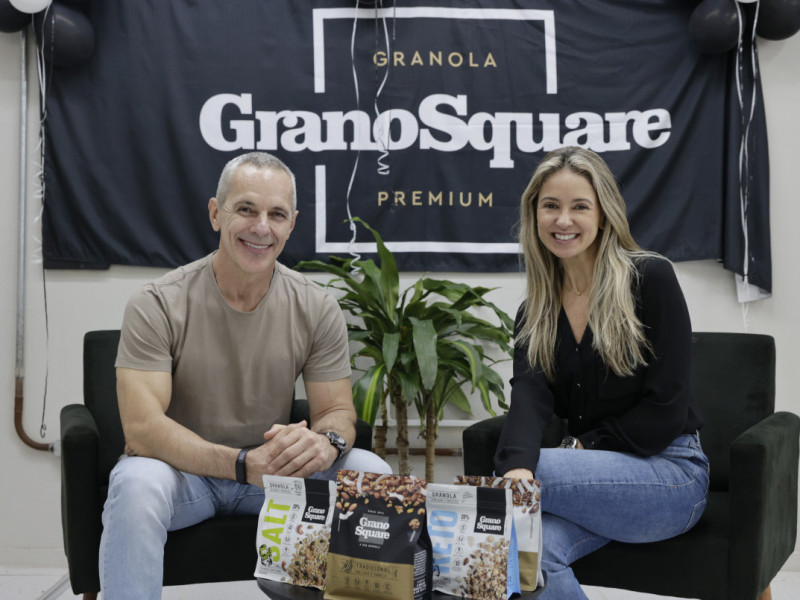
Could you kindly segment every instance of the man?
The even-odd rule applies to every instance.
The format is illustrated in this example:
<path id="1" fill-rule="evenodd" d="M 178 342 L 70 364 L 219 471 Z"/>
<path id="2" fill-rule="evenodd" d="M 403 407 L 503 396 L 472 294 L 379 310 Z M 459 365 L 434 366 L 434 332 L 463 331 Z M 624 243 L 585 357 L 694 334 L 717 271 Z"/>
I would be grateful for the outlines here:
<path id="1" fill-rule="evenodd" d="M 338 468 L 391 473 L 389 465 L 370 452 L 350 449 L 355 437 L 346 323 L 336 301 L 319 286 L 276 262 L 297 220 L 295 178 L 287 166 L 271 155 L 255 152 L 232 159 L 223 170 L 216 194 L 208 203 L 211 226 L 221 234 L 218 250 L 145 286 L 126 306 L 116 366 L 120 414 L 126 441 L 125 453 L 112 472 L 104 512 L 99 564 L 103 596 L 109 600 L 160 598 L 164 544 L 167 531 L 183 528 L 219 514 L 258 514 L 263 502 L 262 475 L 334 478 Z M 303 374 L 313 428 L 305 422 L 288 423 L 295 379 Z"/>

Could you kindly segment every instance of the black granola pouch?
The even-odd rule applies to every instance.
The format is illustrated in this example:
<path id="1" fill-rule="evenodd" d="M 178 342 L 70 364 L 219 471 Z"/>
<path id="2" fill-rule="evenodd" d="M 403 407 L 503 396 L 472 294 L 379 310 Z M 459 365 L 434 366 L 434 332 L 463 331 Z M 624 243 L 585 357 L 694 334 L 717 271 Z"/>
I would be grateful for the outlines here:
<path id="1" fill-rule="evenodd" d="M 425 504 L 426 482 L 419 478 L 341 470 L 338 474 L 336 500 L 332 524 L 326 589 L 324 599 L 329 600 L 430 600 L 432 592 L 431 544 L 427 533 Z"/>

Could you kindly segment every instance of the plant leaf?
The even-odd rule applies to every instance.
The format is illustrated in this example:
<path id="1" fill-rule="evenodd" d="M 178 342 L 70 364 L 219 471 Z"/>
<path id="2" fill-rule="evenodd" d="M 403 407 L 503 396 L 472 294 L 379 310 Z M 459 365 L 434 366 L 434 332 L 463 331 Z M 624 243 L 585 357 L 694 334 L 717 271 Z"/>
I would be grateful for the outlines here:
<path id="1" fill-rule="evenodd" d="M 353 387 L 354 406 L 359 417 L 371 425 L 374 425 L 377 413 L 384 395 L 384 376 L 386 372 L 386 368 L 383 362 L 370 367 L 361 378 L 356 381 Z"/>
<path id="2" fill-rule="evenodd" d="M 397 357 L 400 340 L 400 333 L 384 333 L 382 343 L 383 361 L 386 366 L 386 371 L 391 371 L 394 367 Z"/>
<path id="3" fill-rule="evenodd" d="M 396 371 L 398 377 L 400 381 L 402 396 L 406 403 L 412 403 L 416 397 L 420 392 L 420 384 L 418 375 L 402 371 Z"/>
<path id="4" fill-rule="evenodd" d="M 482 371 L 482 365 L 481 356 L 477 349 L 471 343 L 461 340 L 447 340 L 446 343 L 450 344 L 461 352 L 468 359 L 470 368 L 471 375 L 470 380 L 474 387 L 477 383 L 478 379 Z"/>
<path id="5" fill-rule="evenodd" d="M 450 392 L 447 395 L 445 399 L 447 403 L 455 405 L 459 409 L 468 415 L 472 415 L 471 407 L 468 399 L 461 387 L 454 386 Z"/>
<path id="6" fill-rule="evenodd" d="M 422 320 L 411 317 L 410 320 L 413 326 L 413 343 L 423 387 L 427 390 L 431 389 L 435 382 L 438 369 L 438 358 L 436 350 L 436 343 L 438 338 L 437 333 L 431 320 Z"/>
<path id="7" fill-rule="evenodd" d="M 491 405 L 489 394 L 485 380 L 480 380 L 477 385 L 481 396 L 482 402 L 485 408 L 492 416 L 497 416 Z"/>
<path id="8" fill-rule="evenodd" d="M 371 232 L 376 242 L 379 257 L 381 265 L 380 269 L 381 273 L 381 286 L 384 296 L 384 304 L 387 314 L 390 319 L 394 319 L 399 295 L 399 276 L 396 262 L 392 253 L 385 245 L 379 233 L 359 217 L 354 217 L 353 220 L 360 223 Z"/>

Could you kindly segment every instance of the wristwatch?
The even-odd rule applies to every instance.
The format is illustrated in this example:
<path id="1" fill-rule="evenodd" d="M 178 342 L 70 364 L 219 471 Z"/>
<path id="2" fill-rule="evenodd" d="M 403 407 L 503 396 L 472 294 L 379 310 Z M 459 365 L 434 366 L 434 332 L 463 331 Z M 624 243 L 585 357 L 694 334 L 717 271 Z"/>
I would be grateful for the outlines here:
<path id="1" fill-rule="evenodd" d="M 564 437 L 558 448 L 574 449 L 578 449 L 578 439 L 572 436 Z"/>
<path id="2" fill-rule="evenodd" d="M 345 451 L 347 447 L 346 442 L 342 436 L 335 432 L 331 431 L 327 431 L 319 433 L 326 436 L 331 444 L 338 451 L 337 460 L 341 458 Z"/>

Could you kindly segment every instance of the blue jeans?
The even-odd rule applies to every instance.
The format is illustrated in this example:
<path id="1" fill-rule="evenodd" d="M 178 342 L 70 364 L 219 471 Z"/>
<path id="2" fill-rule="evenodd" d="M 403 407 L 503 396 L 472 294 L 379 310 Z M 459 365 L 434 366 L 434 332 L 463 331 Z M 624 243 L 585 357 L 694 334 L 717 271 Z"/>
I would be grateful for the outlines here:
<path id="1" fill-rule="evenodd" d="M 191 526 L 217 515 L 258 515 L 264 501 L 264 491 L 257 486 L 240 484 L 235 481 L 192 475 L 179 471 L 157 459 L 123 456 L 111 472 L 108 495 L 102 517 L 104 527 L 100 543 L 99 564 L 102 596 L 106 600 L 148 600 L 161 598 L 164 548 L 168 532 Z M 390 466 L 373 453 L 353 448 L 327 471 L 315 474 L 314 478 L 335 479 L 337 470 L 348 469 L 391 474 Z M 254 525 L 253 536 L 255 542 L 256 529 Z"/>
<path id="2" fill-rule="evenodd" d="M 586 598 L 569 565 L 613 540 L 631 543 L 652 542 L 676 536 L 694 527 L 705 509 L 709 478 L 709 462 L 703 451 L 697 434 L 684 434 L 675 439 L 670 446 L 658 455 L 646 458 L 627 453 L 593 450 L 542 449 L 536 473 L 542 484 L 542 518 L 543 546 L 542 569 L 546 574 L 546 588 L 538 600 L 582 600 Z"/>

